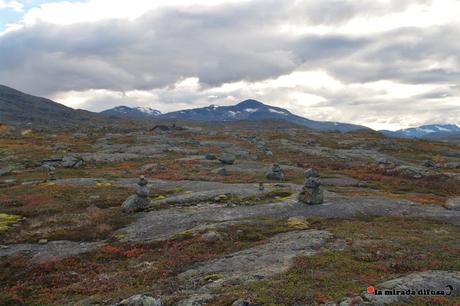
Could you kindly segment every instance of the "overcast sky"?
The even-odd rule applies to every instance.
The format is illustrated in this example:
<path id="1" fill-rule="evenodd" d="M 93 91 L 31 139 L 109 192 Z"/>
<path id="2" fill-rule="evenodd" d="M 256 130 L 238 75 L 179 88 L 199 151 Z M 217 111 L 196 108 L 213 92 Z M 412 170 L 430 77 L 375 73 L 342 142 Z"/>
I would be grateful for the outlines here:
<path id="1" fill-rule="evenodd" d="M 397 129 L 429 123 L 460 123 L 460 0 L 353 0 L 90 0 L 84 1 L 0 0 L 0 83 L 33 94 L 47 97 L 72 107 L 98 111 L 119 105 L 152 107 L 163 112 L 212 104 L 229 105 L 251 97 L 311 119 L 347 122 L 365 125 L 377 129 Z"/>

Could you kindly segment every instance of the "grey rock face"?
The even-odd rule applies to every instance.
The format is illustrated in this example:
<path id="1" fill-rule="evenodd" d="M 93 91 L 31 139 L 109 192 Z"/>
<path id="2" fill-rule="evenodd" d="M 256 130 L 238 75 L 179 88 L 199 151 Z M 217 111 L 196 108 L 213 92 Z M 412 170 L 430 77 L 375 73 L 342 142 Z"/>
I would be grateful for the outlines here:
<path id="1" fill-rule="evenodd" d="M 280 181 L 284 180 L 284 173 L 282 169 L 278 164 L 274 164 L 272 167 L 271 171 L 266 175 L 266 178 L 269 180 L 275 180 Z"/>
<path id="2" fill-rule="evenodd" d="M 448 200 L 445 205 L 444 205 L 447 209 L 452 210 L 460 211 L 460 197 L 456 197 Z"/>
<path id="3" fill-rule="evenodd" d="M 308 169 L 305 173 L 305 182 L 303 187 L 301 191 L 298 196 L 298 200 L 301 202 L 312 205 L 318 204 L 322 204 L 324 201 L 324 191 L 321 186 L 321 182 L 320 178 L 319 173 L 316 169 Z"/>
<path id="4" fill-rule="evenodd" d="M 141 211 L 148 207 L 150 205 L 150 201 L 148 197 L 149 195 L 148 182 L 142 175 L 139 180 L 137 189 L 136 194 L 129 197 L 122 205 L 122 211 L 126 213 Z"/>
<path id="5" fill-rule="evenodd" d="M 140 295 L 135 295 L 124 300 L 118 303 L 113 305 L 114 306 L 162 306 L 161 300 L 151 297 L 151 296 L 139 294 Z"/>

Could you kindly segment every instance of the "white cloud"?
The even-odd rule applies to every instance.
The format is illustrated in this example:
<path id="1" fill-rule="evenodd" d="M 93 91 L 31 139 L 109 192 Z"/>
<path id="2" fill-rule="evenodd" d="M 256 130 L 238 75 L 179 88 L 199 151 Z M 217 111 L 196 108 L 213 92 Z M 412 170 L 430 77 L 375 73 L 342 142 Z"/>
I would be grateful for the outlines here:
<path id="1" fill-rule="evenodd" d="M 23 18 L 25 23 L 30 25 L 42 22 L 65 25 L 84 22 L 93 22 L 108 19 L 124 19 L 133 20 L 150 11 L 158 10 L 168 8 L 186 7 L 192 9 L 197 6 L 217 6 L 226 3 L 237 3 L 249 0 L 153 0 L 119 0 L 115 1 L 111 0 L 90 0 L 83 2 L 51 2 L 43 4 L 36 8 L 34 8 L 27 12 Z"/>
<path id="2" fill-rule="evenodd" d="M 71 106 L 98 111 L 122 104 L 130 106 L 151 106 L 164 112 L 213 104 L 229 105 L 246 98 L 255 98 L 272 105 L 284 107 L 295 113 L 312 119 L 358 123 L 377 128 L 397 128 L 436 121 L 460 124 L 459 90 L 460 74 L 460 24 L 457 17 L 460 7 L 459 0 L 323 0 L 118 0 L 89 0 L 79 2 L 53 1 L 27 11 L 22 20 L 9 26 L 0 36 L 0 82 L 35 94 L 47 96 Z M 0 0 L 0 6 L 13 2 Z"/>
<path id="3" fill-rule="evenodd" d="M 21 3 L 17 1 L 10 1 L 0 0 L 0 9 L 11 9 L 17 12 L 21 12 L 23 11 L 24 5 Z"/>

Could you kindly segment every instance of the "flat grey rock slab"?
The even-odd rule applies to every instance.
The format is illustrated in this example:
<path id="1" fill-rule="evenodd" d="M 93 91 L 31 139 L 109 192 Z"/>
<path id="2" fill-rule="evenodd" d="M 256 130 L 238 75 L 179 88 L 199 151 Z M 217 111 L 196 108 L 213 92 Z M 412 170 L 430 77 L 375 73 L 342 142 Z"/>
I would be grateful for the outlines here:
<path id="1" fill-rule="evenodd" d="M 331 233 L 320 230 L 307 230 L 303 231 L 294 231 L 276 235 L 269 239 L 267 243 L 224 256 L 206 263 L 182 273 L 177 277 L 193 285 L 199 283 L 206 282 L 206 276 L 211 274 L 220 276 L 219 279 L 212 282 L 211 287 L 217 286 L 228 282 L 239 283 L 259 280 L 285 271 L 291 266 L 294 258 L 301 255 L 311 256 L 321 251 L 328 250 L 340 250 L 344 249 L 346 245 L 344 241 L 335 241 Z"/>
<path id="2" fill-rule="evenodd" d="M 151 189 L 163 189 L 163 190 L 179 188 L 184 192 L 189 191 L 195 192 L 208 191 L 217 192 L 221 194 L 229 193 L 234 194 L 242 194 L 255 193 L 259 192 L 259 185 L 254 183 L 255 184 L 231 184 L 218 182 L 183 180 L 179 181 L 171 180 L 164 180 L 148 178 L 149 183 L 148 186 Z M 93 186 L 100 182 L 105 182 L 110 183 L 116 186 L 134 188 L 137 186 L 138 178 L 118 179 L 88 178 L 72 178 L 68 179 L 59 179 L 54 182 L 58 184 L 73 186 Z M 279 188 L 285 188 L 293 190 L 301 190 L 301 185 L 286 183 L 282 183 Z M 266 184 L 266 186 L 278 187 L 276 185 L 270 184 Z"/>
<path id="3" fill-rule="evenodd" d="M 453 295 L 460 295 L 460 271 L 434 271 L 430 271 L 414 273 L 378 284 L 375 288 L 382 291 L 395 289 L 404 291 L 411 290 L 417 291 L 422 290 L 429 290 L 450 292 Z M 406 303 L 413 295 L 378 295 L 365 293 L 362 295 L 364 300 L 372 305 L 390 305 L 398 303 Z M 452 291 L 446 286 L 452 286 L 453 290 Z"/>
<path id="4" fill-rule="evenodd" d="M 201 208 L 173 209 L 139 213 L 138 218 L 134 223 L 120 231 L 124 241 L 149 241 L 166 238 L 170 236 L 207 223 L 217 223 L 241 220 L 249 218 L 264 217 L 282 219 L 297 216 L 335 218 L 350 218 L 358 216 L 407 216 L 429 218 L 458 225 L 460 225 L 460 211 L 451 211 L 439 206 L 429 205 L 422 205 L 403 200 L 396 200 L 374 197 L 360 197 L 354 198 L 344 197 L 328 193 L 324 204 L 318 205 L 307 205 L 300 203 L 294 198 L 285 201 L 268 204 L 227 208 L 220 207 L 216 208 L 208 207 Z"/>
<path id="5" fill-rule="evenodd" d="M 52 241 L 42 244 L 37 243 L 19 244 L 3 246 L 0 247 L 0 258 L 21 255 L 26 255 L 31 257 L 32 261 L 37 262 L 53 260 L 59 260 L 68 257 L 92 251 L 103 245 L 104 241 L 87 243 L 85 242 L 64 241 Z"/>

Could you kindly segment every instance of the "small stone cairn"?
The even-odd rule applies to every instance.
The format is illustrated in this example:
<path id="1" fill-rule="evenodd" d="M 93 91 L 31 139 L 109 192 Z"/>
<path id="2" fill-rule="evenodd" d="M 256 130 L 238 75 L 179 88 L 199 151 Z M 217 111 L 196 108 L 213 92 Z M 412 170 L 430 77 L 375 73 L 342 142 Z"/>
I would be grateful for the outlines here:
<path id="1" fill-rule="evenodd" d="M 136 194 L 129 197 L 125 201 L 122 205 L 122 211 L 126 213 L 130 213 L 134 212 L 141 211 L 148 207 L 151 203 L 149 197 L 148 180 L 144 176 L 140 176 L 139 180 L 137 184 L 138 186 L 136 192 Z"/>
<path id="2" fill-rule="evenodd" d="M 282 169 L 279 164 L 274 164 L 272 167 L 271 171 L 266 175 L 266 178 L 269 180 L 274 180 L 283 181 L 284 179 L 284 173 Z"/>
<path id="3" fill-rule="evenodd" d="M 324 200 L 324 192 L 321 186 L 321 181 L 319 172 L 315 169 L 311 168 L 305 171 L 305 182 L 299 195 L 298 196 L 298 201 L 311 205 L 322 204 Z"/>

